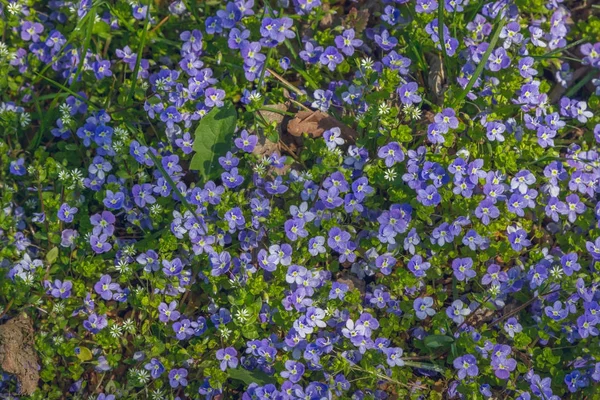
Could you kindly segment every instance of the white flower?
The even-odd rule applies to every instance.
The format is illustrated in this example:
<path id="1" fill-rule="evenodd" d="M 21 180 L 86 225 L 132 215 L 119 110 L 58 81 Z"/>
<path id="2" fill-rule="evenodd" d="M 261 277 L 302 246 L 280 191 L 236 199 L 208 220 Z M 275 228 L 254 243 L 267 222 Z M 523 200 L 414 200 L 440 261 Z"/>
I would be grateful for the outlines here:
<path id="1" fill-rule="evenodd" d="M 120 338 L 122 335 L 122 330 L 121 326 L 117 325 L 118 324 L 113 324 L 110 329 L 110 335 L 114 338 Z"/>
<path id="2" fill-rule="evenodd" d="M 227 340 L 230 336 L 232 333 L 233 332 L 229 329 L 223 324 L 221 324 L 218 329 L 219 329 L 219 332 L 223 339 Z"/>
<path id="3" fill-rule="evenodd" d="M 31 117 L 29 113 L 25 112 L 21 113 L 20 122 L 22 128 L 26 128 L 30 123 L 31 121 Z"/>
<path id="4" fill-rule="evenodd" d="M 115 267 L 115 271 L 116 270 L 121 273 L 127 273 L 129 270 L 129 266 L 125 260 L 119 260 L 119 261 Z"/>
<path id="5" fill-rule="evenodd" d="M 131 333 L 135 332 L 135 327 L 134 323 L 132 319 L 127 319 L 123 324 L 122 326 L 124 330 Z"/>
<path id="6" fill-rule="evenodd" d="M 247 321 L 250 316 L 250 315 L 249 311 L 245 308 L 238 310 L 235 316 L 239 323 L 243 323 Z"/>
<path id="7" fill-rule="evenodd" d="M 162 208 L 159 204 L 155 204 L 150 207 L 150 213 L 155 216 L 161 213 L 162 209 Z"/>
<path id="8" fill-rule="evenodd" d="M 68 171 L 64 170 L 59 171 L 58 177 L 59 179 L 59 181 L 63 182 L 69 179 L 69 175 Z"/>
<path id="9" fill-rule="evenodd" d="M 361 60 L 361 65 L 364 69 L 369 70 L 371 70 L 372 69 L 374 64 L 373 60 L 369 57 L 367 57 Z"/>
<path id="10" fill-rule="evenodd" d="M 551 270 L 550 273 L 552 277 L 556 279 L 560 279 L 561 278 L 563 274 L 563 270 L 562 268 L 558 266 L 554 266 Z"/>
<path id="11" fill-rule="evenodd" d="M 162 391 L 159 389 L 155 389 L 151 394 L 151 396 L 152 400 L 162 400 L 164 399 L 164 395 Z"/>
<path id="12" fill-rule="evenodd" d="M 378 110 L 379 115 L 381 116 L 389 114 L 390 110 L 390 106 L 386 103 L 384 102 L 379 105 Z"/>
<path id="13" fill-rule="evenodd" d="M 14 15 L 19 14 L 22 12 L 22 5 L 17 2 L 13 2 L 15 3 L 9 3 L 7 7 L 8 10 L 10 14 Z"/>
<path id="14" fill-rule="evenodd" d="M 391 181 L 395 180 L 397 176 L 397 174 L 395 170 L 390 168 L 386 170 L 384 176 L 386 180 Z"/>
<path id="15" fill-rule="evenodd" d="M 53 312 L 57 314 L 59 314 L 63 312 L 65 308 L 64 304 L 62 302 L 58 302 L 54 304 L 53 308 Z"/>

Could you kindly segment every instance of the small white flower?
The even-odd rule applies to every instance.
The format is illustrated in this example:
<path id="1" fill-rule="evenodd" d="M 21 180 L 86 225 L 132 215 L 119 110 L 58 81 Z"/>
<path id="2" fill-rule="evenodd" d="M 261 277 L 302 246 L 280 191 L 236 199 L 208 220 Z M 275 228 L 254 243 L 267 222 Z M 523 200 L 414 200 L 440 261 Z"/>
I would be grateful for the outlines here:
<path id="1" fill-rule="evenodd" d="M 390 107 L 387 103 L 384 102 L 379 105 L 378 110 L 379 115 L 381 116 L 389 114 L 391 108 Z"/>
<path id="2" fill-rule="evenodd" d="M 130 269 L 128 263 L 124 260 L 119 260 L 119 261 L 115 267 L 116 268 L 114 269 L 123 274 L 129 272 Z"/>
<path id="3" fill-rule="evenodd" d="M 124 330 L 131 333 L 135 332 L 135 327 L 134 323 L 132 319 L 127 319 L 123 324 L 122 326 Z"/>
<path id="4" fill-rule="evenodd" d="M 151 394 L 151 396 L 152 400 L 162 400 L 164 399 L 164 395 L 162 391 L 159 389 L 155 389 Z"/>
<path id="5" fill-rule="evenodd" d="M 396 171 L 393 169 L 390 168 L 386 170 L 384 176 L 387 181 L 392 181 L 396 179 L 397 175 Z"/>
<path id="6" fill-rule="evenodd" d="M 162 208 L 159 204 L 155 204 L 150 207 L 150 213 L 155 216 L 161 213 L 162 209 Z"/>
<path id="7" fill-rule="evenodd" d="M 226 340 L 229 338 L 232 333 L 233 332 L 229 329 L 223 324 L 221 324 L 218 329 L 219 329 L 219 332 L 222 338 Z"/>
<path id="8" fill-rule="evenodd" d="M 13 2 L 15 3 L 9 3 L 7 7 L 8 10 L 10 14 L 15 15 L 20 14 L 22 11 L 22 5 L 17 2 Z"/>
<path id="9" fill-rule="evenodd" d="M 367 57 L 361 60 L 361 65 L 364 69 L 369 70 L 371 70 L 372 69 L 374 64 L 373 60 L 369 57 Z"/>
<path id="10" fill-rule="evenodd" d="M 20 122 L 22 128 L 26 128 L 30 124 L 31 120 L 31 117 L 29 113 L 25 112 L 21 113 Z"/>
<path id="11" fill-rule="evenodd" d="M 563 274 L 563 270 L 562 268 L 558 266 L 554 266 L 551 270 L 550 273 L 552 277 L 556 279 L 560 279 L 561 278 Z"/>
<path id="12" fill-rule="evenodd" d="M 64 304 L 62 302 L 58 302 L 54 304 L 52 312 L 59 314 L 63 312 L 65 308 Z"/>
<path id="13" fill-rule="evenodd" d="M 110 335 L 114 338 L 120 338 L 122 335 L 122 330 L 121 326 L 115 324 L 111 326 L 110 331 Z"/>
<path id="14" fill-rule="evenodd" d="M 245 308 L 238 310 L 235 316 L 239 323 L 243 323 L 247 321 L 250 316 L 250 312 Z"/>

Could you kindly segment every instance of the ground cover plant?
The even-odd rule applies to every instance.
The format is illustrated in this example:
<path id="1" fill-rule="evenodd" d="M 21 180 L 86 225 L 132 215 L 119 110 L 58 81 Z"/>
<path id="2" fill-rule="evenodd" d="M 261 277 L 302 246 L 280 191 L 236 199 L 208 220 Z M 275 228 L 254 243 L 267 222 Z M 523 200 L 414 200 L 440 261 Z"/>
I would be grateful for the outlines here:
<path id="1" fill-rule="evenodd" d="M 0 0 L 0 399 L 124 399 L 600 399 L 600 152 L 600 8 L 588 1 L 554 0 L 235 0 L 72 0 Z"/>

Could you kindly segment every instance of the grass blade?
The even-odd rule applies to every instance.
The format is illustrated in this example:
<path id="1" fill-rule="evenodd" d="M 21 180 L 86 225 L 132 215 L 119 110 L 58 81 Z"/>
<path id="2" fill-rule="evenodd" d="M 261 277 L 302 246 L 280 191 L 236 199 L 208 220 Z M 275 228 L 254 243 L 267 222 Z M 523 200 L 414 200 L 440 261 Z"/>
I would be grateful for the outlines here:
<path id="1" fill-rule="evenodd" d="M 473 75 L 469 81 L 465 89 L 457 95 L 453 105 L 459 105 L 469 93 L 475 84 L 477 80 L 483 71 L 488 60 L 498 41 L 500 33 L 507 22 L 507 18 L 500 18 L 499 23 L 493 35 L 489 45 L 481 60 L 476 69 Z"/>

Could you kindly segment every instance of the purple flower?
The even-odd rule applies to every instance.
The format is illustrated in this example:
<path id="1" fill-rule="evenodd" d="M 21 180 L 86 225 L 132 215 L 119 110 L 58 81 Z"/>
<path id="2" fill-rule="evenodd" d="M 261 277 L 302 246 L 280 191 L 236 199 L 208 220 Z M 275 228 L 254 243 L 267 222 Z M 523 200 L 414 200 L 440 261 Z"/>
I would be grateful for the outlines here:
<path id="1" fill-rule="evenodd" d="M 178 340 L 184 340 L 193 335 L 195 331 L 190 320 L 188 319 L 183 319 L 183 320 L 176 322 L 172 325 L 172 328 L 175 333 Z"/>
<path id="2" fill-rule="evenodd" d="M 453 320 L 457 324 L 461 324 L 465 321 L 465 316 L 468 316 L 471 312 L 469 308 L 465 307 L 464 303 L 460 300 L 455 300 L 446 310 L 447 316 Z"/>
<path id="3" fill-rule="evenodd" d="M 427 262 L 423 262 L 422 256 L 418 255 L 414 255 L 408 263 L 407 268 L 417 277 L 421 277 L 425 275 L 427 270 L 430 268 L 431 264 Z"/>
<path id="4" fill-rule="evenodd" d="M 100 80 L 106 77 L 112 76 L 112 72 L 110 68 L 112 63 L 108 60 L 98 60 L 93 63 L 92 66 L 95 76 L 97 80 Z"/>
<path id="5" fill-rule="evenodd" d="M 205 99 L 204 104 L 208 107 L 222 107 L 224 104 L 223 100 L 225 97 L 225 91 L 220 89 L 216 89 L 211 87 L 206 90 L 205 95 Z"/>
<path id="6" fill-rule="evenodd" d="M 387 358 L 386 360 L 387 364 L 391 367 L 398 366 L 402 366 L 404 365 L 404 361 L 402 359 L 403 351 L 401 348 L 397 347 L 392 347 L 394 348 L 387 348 L 383 350 L 383 351 Z"/>
<path id="7" fill-rule="evenodd" d="M 175 106 L 170 106 L 160 113 L 160 120 L 166 124 L 168 128 L 172 129 L 175 123 L 178 123 L 182 121 L 182 117 L 181 115 Z"/>
<path id="8" fill-rule="evenodd" d="M 163 269 L 163 271 L 166 276 L 179 276 L 181 273 L 183 269 L 183 265 L 180 259 L 176 258 L 171 261 L 165 260 L 162 261 Z"/>
<path id="9" fill-rule="evenodd" d="M 502 123 L 497 121 L 493 121 L 488 123 L 486 127 L 487 131 L 486 135 L 487 135 L 488 140 L 493 141 L 504 142 L 505 139 L 502 133 L 504 133 L 507 127 Z"/>
<path id="10" fill-rule="evenodd" d="M 102 234 L 98 236 L 96 235 L 91 235 L 90 238 L 90 244 L 93 250 L 98 254 L 104 253 L 109 251 L 113 248 L 111 244 L 107 242 L 108 238 L 107 234 Z"/>
<path id="11" fill-rule="evenodd" d="M 472 269 L 473 265 L 473 262 L 471 258 L 467 257 L 468 258 L 460 258 L 454 259 L 452 263 L 452 267 L 454 272 L 454 276 L 460 281 L 467 281 L 472 278 L 476 277 L 476 272 Z"/>
<path id="12" fill-rule="evenodd" d="M 132 192 L 134 199 L 135 204 L 142 208 L 146 206 L 146 204 L 153 204 L 156 202 L 156 198 L 152 195 L 153 193 L 153 186 L 150 184 L 143 184 L 141 185 L 137 184 L 132 187 Z"/>
<path id="13" fill-rule="evenodd" d="M 280 375 L 284 378 L 288 379 L 291 383 L 298 383 L 301 379 L 305 371 L 305 366 L 301 362 L 297 362 L 292 360 L 287 360 L 285 364 L 286 371 L 281 372 Z"/>
<path id="14" fill-rule="evenodd" d="M 16 176 L 22 176 L 26 174 L 26 169 L 24 165 L 25 161 L 23 158 L 19 158 L 19 159 L 15 161 L 11 161 L 9 171 L 10 169 L 10 173 Z"/>
<path id="15" fill-rule="evenodd" d="M 389 32 L 388 31 L 384 29 L 380 34 L 375 34 L 374 37 L 376 44 L 380 46 L 384 51 L 389 51 L 393 49 L 398 43 L 398 41 L 395 37 L 391 36 Z"/>
<path id="16" fill-rule="evenodd" d="M 74 217 L 78 210 L 78 209 L 74 207 L 70 207 L 67 203 L 63 203 L 59 209 L 58 212 L 58 217 L 61 221 L 69 223 L 73 221 Z"/>
<path id="17" fill-rule="evenodd" d="M 332 46 L 328 46 L 323 53 L 322 52 L 319 58 L 320 63 L 328 67 L 329 71 L 335 71 L 337 65 L 341 63 L 345 58 L 340 54 L 336 48 Z"/>
<path id="18" fill-rule="evenodd" d="M 487 66 L 490 70 L 495 72 L 506 68 L 510 65 L 511 61 L 510 57 L 508 57 L 506 50 L 501 47 L 493 51 L 490 55 Z"/>
<path id="19" fill-rule="evenodd" d="M 418 13 L 424 13 L 429 14 L 434 12 L 434 11 L 438 9 L 438 2 L 435 0 L 417 0 L 416 3 L 415 7 L 415 11 Z"/>
<path id="20" fill-rule="evenodd" d="M 112 291 L 116 291 L 120 290 L 120 286 L 116 283 L 112 283 L 111 277 L 108 275 L 102 275 L 99 281 L 95 284 L 94 288 L 97 293 L 105 300 L 109 300 L 113 299 L 113 295 Z"/>
<path id="21" fill-rule="evenodd" d="M 258 141 L 258 137 L 255 135 L 249 135 L 247 131 L 243 130 L 241 133 L 240 137 L 235 139 L 235 144 L 237 148 L 244 151 L 244 152 L 251 153 L 254 149 Z"/>
<path id="22" fill-rule="evenodd" d="M 423 99 L 417 94 L 418 88 L 418 84 L 415 82 L 410 82 L 405 84 L 398 89 L 398 93 L 400 97 L 401 102 L 406 105 L 411 105 L 415 103 L 420 103 Z"/>
<path id="23" fill-rule="evenodd" d="M 600 322 L 600 318 L 588 314 L 584 314 L 577 318 L 577 331 L 580 337 L 584 339 L 590 336 L 599 336 L 599 331 L 596 325 Z"/>
<path id="24" fill-rule="evenodd" d="M 413 305 L 413 309 L 415 310 L 417 318 L 422 320 L 427 318 L 428 316 L 432 316 L 436 314 L 435 310 L 433 308 L 433 298 L 429 297 L 422 298 L 418 298 L 414 301 Z"/>
<path id="25" fill-rule="evenodd" d="M 355 48 L 362 46 L 363 41 L 355 38 L 355 33 L 354 29 L 347 29 L 340 35 L 336 36 L 334 41 L 338 49 L 348 56 L 352 56 L 354 54 Z"/>
<path id="26" fill-rule="evenodd" d="M 332 287 L 329 294 L 329 299 L 333 300 L 334 299 L 339 298 L 337 299 L 343 300 L 344 298 L 346 293 L 349 289 L 348 285 L 338 282 L 333 282 Z"/>
<path id="27" fill-rule="evenodd" d="M 88 319 L 83 322 L 83 327 L 92 333 L 92 334 L 96 334 L 106 327 L 108 324 L 106 317 L 103 315 L 99 316 L 94 313 L 89 315 Z"/>
<path id="28" fill-rule="evenodd" d="M 504 327 L 505 332 L 510 336 L 508 337 L 514 338 L 515 334 L 521 332 L 523 328 L 522 327 L 518 322 L 516 318 L 512 317 L 505 322 Z"/>
<path id="29" fill-rule="evenodd" d="M 159 318 L 160 321 L 166 323 L 170 321 L 176 321 L 179 319 L 180 315 L 179 311 L 176 310 L 177 306 L 177 301 L 172 301 L 167 307 L 167 304 L 163 302 L 158 306 Z"/>
<path id="30" fill-rule="evenodd" d="M 72 281 L 66 281 L 62 282 L 57 279 L 52 283 L 49 281 L 45 281 L 45 285 L 48 289 L 47 293 L 51 295 L 56 298 L 66 299 L 66 298 L 70 297 L 72 286 Z"/>
<path id="31" fill-rule="evenodd" d="M 405 157 L 404 153 L 400 146 L 397 142 L 391 142 L 386 145 L 382 146 L 378 151 L 378 158 L 384 159 L 386 167 L 390 168 L 398 162 L 398 163 L 403 161 Z"/>
<path id="32" fill-rule="evenodd" d="M 437 206 L 441 201 L 441 197 L 434 185 L 428 185 L 425 189 L 421 189 L 417 190 L 417 195 L 418 193 L 417 199 L 420 203 L 427 207 L 428 206 Z"/>
<path id="33" fill-rule="evenodd" d="M 220 366 L 221 370 L 224 371 L 228 368 L 236 368 L 238 364 L 237 351 L 232 347 L 228 347 L 224 349 L 219 349 L 216 354 L 216 358 L 221 361 Z"/>
<path id="34" fill-rule="evenodd" d="M 26 41 L 38 42 L 40 37 L 39 35 L 43 32 L 44 28 L 42 24 L 29 21 L 25 21 L 21 27 L 21 38 Z"/>
<path id="35" fill-rule="evenodd" d="M 545 306 L 544 311 L 546 316 L 555 321 L 559 321 L 562 320 L 568 316 L 569 312 L 567 308 L 563 308 L 562 302 L 557 300 L 552 306 Z"/>
<path id="36" fill-rule="evenodd" d="M 176 388 L 180 386 L 184 387 L 187 386 L 188 382 L 186 378 L 188 374 L 188 372 L 185 368 L 182 368 L 178 369 L 172 369 L 169 373 L 168 375 L 169 379 L 169 383 L 172 388 Z"/>
<path id="37" fill-rule="evenodd" d="M 584 388 L 588 386 L 588 378 L 577 370 L 574 370 L 565 376 L 564 381 L 568 388 L 569 392 L 574 393 L 578 391 L 579 389 Z"/>
<path id="38" fill-rule="evenodd" d="M 477 376 L 479 371 L 477 365 L 477 360 L 472 354 L 468 354 L 454 359 L 453 363 L 454 367 L 458 370 L 458 377 L 460 380 L 464 380 L 466 376 L 474 377 Z"/>
<path id="39" fill-rule="evenodd" d="M 285 233 L 289 240 L 294 241 L 304 237 L 308 236 L 308 232 L 305 228 L 305 222 L 303 219 L 295 218 L 287 220 L 284 224 Z"/>
<path id="40" fill-rule="evenodd" d="M 491 363 L 491 365 L 494 370 L 495 376 L 501 379 L 506 380 L 510 378 L 510 374 L 516 367 L 517 363 L 515 359 L 502 357 L 493 357 Z"/>
<path id="41" fill-rule="evenodd" d="M 162 374 L 165 370 L 165 368 L 161 362 L 157 359 L 156 358 L 152 358 L 149 363 L 145 364 L 144 368 L 149 371 L 153 379 L 158 379 Z"/>
<path id="42" fill-rule="evenodd" d="M 525 247 L 531 246 L 531 241 L 527 237 L 527 233 L 521 228 L 517 228 L 509 226 L 507 230 L 508 234 L 508 238 L 512 247 L 516 251 L 521 251 Z"/>
<path id="43" fill-rule="evenodd" d="M 334 127 L 328 130 L 323 133 L 323 137 L 327 146 L 328 150 L 334 150 L 338 146 L 344 145 L 344 140 L 341 136 L 341 131 L 339 127 Z"/>
<path id="44" fill-rule="evenodd" d="M 114 193 L 110 190 L 106 190 L 106 195 L 103 201 L 103 204 L 108 208 L 109 208 L 117 210 L 123 207 L 124 202 L 125 198 L 124 194 L 122 192 L 118 191 Z"/>

